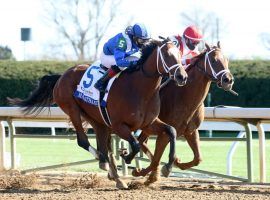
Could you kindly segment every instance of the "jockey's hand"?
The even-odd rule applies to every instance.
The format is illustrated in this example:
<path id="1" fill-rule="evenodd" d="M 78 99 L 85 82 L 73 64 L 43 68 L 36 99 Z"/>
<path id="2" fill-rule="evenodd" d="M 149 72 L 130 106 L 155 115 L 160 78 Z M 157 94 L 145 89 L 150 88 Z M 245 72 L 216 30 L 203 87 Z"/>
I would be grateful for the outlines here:
<path id="1" fill-rule="evenodd" d="M 138 62 L 139 61 L 131 61 L 129 67 L 133 67 L 137 66 Z"/>

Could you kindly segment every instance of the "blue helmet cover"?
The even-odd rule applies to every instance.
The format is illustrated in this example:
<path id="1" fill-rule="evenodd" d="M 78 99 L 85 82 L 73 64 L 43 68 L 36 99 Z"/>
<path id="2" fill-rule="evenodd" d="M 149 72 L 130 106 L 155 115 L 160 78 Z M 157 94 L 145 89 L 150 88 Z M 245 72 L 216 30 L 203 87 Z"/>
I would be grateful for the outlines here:
<path id="1" fill-rule="evenodd" d="M 136 23 L 137 24 L 133 25 L 133 36 L 143 39 L 149 39 L 150 37 L 148 32 L 144 24 Z"/>

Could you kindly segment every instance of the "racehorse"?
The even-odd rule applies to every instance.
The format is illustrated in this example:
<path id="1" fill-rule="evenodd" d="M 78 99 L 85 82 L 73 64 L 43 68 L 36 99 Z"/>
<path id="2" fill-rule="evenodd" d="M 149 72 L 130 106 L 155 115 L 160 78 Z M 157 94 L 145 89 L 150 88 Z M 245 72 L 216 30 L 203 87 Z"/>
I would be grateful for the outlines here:
<path id="1" fill-rule="evenodd" d="M 186 70 L 188 74 L 188 81 L 186 85 L 182 87 L 177 87 L 171 82 L 170 82 L 160 90 L 161 110 L 159 115 L 159 119 L 172 126 L 177 130 L 177 137 L 184 136 L 192 150 L 194 155 L 194 157 L 192 161 L 185 163 L 181 163 L 179 158 L 175 160 L 174 165 L 183 170 L 196 166 L 202 161 L 202 158 L 199 146 L 199 135 L 198 128 L 203 120 L 204 118 L 204 101 L 208 93 L 211 83 L 212 82 L 216 82 L 218 86 L 226 91 L 230 91 L 235 94 L 236 94 L 232 89 L 234 82 L 234 77 L 230 72 L 228 66 L 228 59 L 223 54 L 220 47 L 220 41 L 217 45 L 210 48 L 208 44 L 205 44 L 206 48 L 200 55 L 192 59 L 191 63 Z M 163 152 L 169 140 L 163 135 L 158 135 L 156 143 L 158 147 L 158 151 L 155 151 L 154 156 L 153 156 L 146 144 L 148 136 L 153 133 L 143 130 L 138 138 L 143 150 L 150 159 L 152 167 L 156 167 L 159 163 Z M 165 164 L 161 170 L 164 176 L 169 176 L 170 170 Z M 137 169 L 133 171 L 133 175 L 136 176 L 145 175 Z M 149 183 L 156 181 L 158 175 L 154 174 L 150 176 L 155 177 L 153 180 L 149 179 Z M 152 171 L 152 173 L 157 173 L 156 171 Z"/>
<path id="2" fill-rule="evenodd" d="M 115 81 L 110 90 L 107 104 L 107 108 L 111 121 L 111 129 L 123 139 L 129 142 L 132 150 L 128 155 L 122 155 L 126 163 L 130 163 L 132 158 L 139 152 L 140 146 L 137 139 L 130 133 L 135 130 L 140 129 L 158 134 L 166 133 L 167 137 L 170 142 L 170 149 L 168 166 L 172 166 L 175 158 L 175 148 L 176 132 L 174 128 L 168 125 L 157 118 L 160 110 L 160 105 L 159 92 L 162 76 L 168 76 L 173 79 L 178 86 L 184 85 L 187 79 L 187 75 L 181 64 L 181 59 L 179 55 L 179 51 L 170 41 L 166 40 L 161 41 L 153 40 L 142 48 L 142 56 L 139 62 L 138 70 L 132 72 L 124 71 Z M 38 87 L 26 100 L 14 99 L 10 99 L 10 103 L 23 107 L 25 112 L 29 114 L 36 114 L 42 111 L 45 106 L 50 106 L 55 103 L 68 115 L 76 131 L 78 145 L 93 154 L 96 158 L 100 160 L 100 167 L 103 169 L 108 169 L 106 163 L 110 163 L 110 170 L 112 177 L 116 182 L 117 188 L 126 188 L 127 186 L 117 175 L 115 164 L 112 156 L 108 157 L 108 128 L 101 115 L 98 107 L 89 104 L 73 96 L 74 92 L 82 77 L 89 65 L 78 65 L 68 69 L 63 75 L 43 76 Z M 90 123 L 93 128 L 97 138 L 97 145 L 99 152 L 91 146 L 85 133 L 82 123 L 82 119 Z"/>

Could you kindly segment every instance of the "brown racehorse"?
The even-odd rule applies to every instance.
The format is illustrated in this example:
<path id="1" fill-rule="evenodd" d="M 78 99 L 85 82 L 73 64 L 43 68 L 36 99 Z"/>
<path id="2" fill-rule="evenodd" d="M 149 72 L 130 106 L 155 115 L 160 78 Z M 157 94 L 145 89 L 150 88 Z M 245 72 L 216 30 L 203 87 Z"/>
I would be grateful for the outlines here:
<path id="1" fill-rule="evenodd" d="M 142 49 L 142 57 L 139 62 L 139 69 L 132 72 L 124 71 L 114 83 L 111 88 L 108 98 L 107 108 L 111 121 L 111 129 L 123 139 L 129 142 L 132 150 L 129 155 L 122 155 L 126 162 L 129 163 L 139 150 L 140 146 L 137 139 L 130 133 L 135 130 L 140 129 L 158 134 L 166 134 L 170 143 L 170 149 L 168 166 L 171 166 L 175 159 L 175 148 L 176 132 L 174 128 L 168 125 L 157 118 L 160 110 L 160 103 L 159 92 L 162 76 L 168 76 L 174 80 L 178 85 L 184 85 L 187 79 L 187 75 L 181 64 L 181 60 L 178 49 L 168 40 L 160 41 L 153 40 Z M 12 103 L 24 107 L 24 110 L 29 113 L 39 113 L 45 106 L 49 106 L 55 102 L 70 118 L 76 131 L 78 145 L 91 153 L 103 163 L 110 162 L 110 169 L 115 171 L 116 167 L 111 165 L 112 157 L 108 158 L 108 133 L 108 128 L 105 124 L 100 114 L 98 107 L 86 103 L 81 100 L 74 97 L 73 94 L 82 77 L 88 66 L 82 65 L 78 65 L 67 70 L 63 75 L 45 76 L 42 78 L 37 89 L 25 100 L 13 99 Z M 82 118 L 91 124 L 97 137 L 97 142 L 98 150 L 103 153 L 98 153 L 90 144 L 84 130 L 82 123 Z M 113 178 L 117 183 L 117 188 L 127 188 L 126 184 L 122 182 L 116 172 L 112 173 Z M 101 167 L 106 169 L 108 167 Z"/>
<path id="2" fill-rule="evenodd" d="M 184 136 L 192 150 L 195 158 L 190 162 L 181 164 L 180 159 L 176 159 L 174 163 L 176 166 L 183 170 L 198 165 L 202 159 L 199 147 L 199 135 L 198 128 L 203 120 L 204 118 L 204 105 L 203 103 L 209 90 L 211 82 L 216 82 L 218 86 L 222 88 L 226 91 L 234 92 L 231 90 L 234 82 L 234 79 L 228 68 L 228 61 L 222 53 L 219 41 L 216 47 L 209 47 L 206 43 L 206 50 L 196 57 L 192 59 L 191 64 L 187 69 L 189 79 L 186 85 L 182 87 L 175 87 L 173 83 L 169 82 L 166 86 L 162 88 L 160 92 L 161 104 L 161 110 L 159 115 L 159 119 L 175 127 L 177 131 L 177 136 Z M 158 148 L 153 156 L 147 147 L 145 142 L 151 133 L 144 130 L 138 138 L 143 150 L 150 158 L 152 167 L 159 165 L 159 162 L 168 140 L 164 135 L 158 135 L 156 145 Z M 163 176 L 168 176 L 170 172 L 169 168 L 165 165 L 162 169 Z M 133 175 L 137 176 L 141 175 L 140 171 L 134 169 Z M 157 173 L 154 170 L 153 173 Z"/>

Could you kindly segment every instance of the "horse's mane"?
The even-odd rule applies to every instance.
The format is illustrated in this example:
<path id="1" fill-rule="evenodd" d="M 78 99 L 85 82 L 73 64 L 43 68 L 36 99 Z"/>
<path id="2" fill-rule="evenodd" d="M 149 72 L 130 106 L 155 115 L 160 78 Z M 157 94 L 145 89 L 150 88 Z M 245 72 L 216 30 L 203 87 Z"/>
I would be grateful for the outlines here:
<path id="1" fill-rule="evenodd" d="M 143 64 L 152 53 L 161 42 L 162 41 L 155 40 L 151 40 L 151 41 L 147 43 L 143 46 L 141 52 L 142 50 L 142 55 L 139 61 L 140 64 Z"/>
<path id="2" fill-rule="evenodd" d="M 148 58 L 156 48 L 158 45 L 162 43 L 161 41 L 152 39 L 152 40 L 144 45 L 143 45 L 141 50 L 142 54 L 141 58 L 138 60 L 138 64 L 137 67 L 131 68 L 124 71 L 128 72 L 132 72 L 140 69 L 140 66 L 145 63 Z"/>

